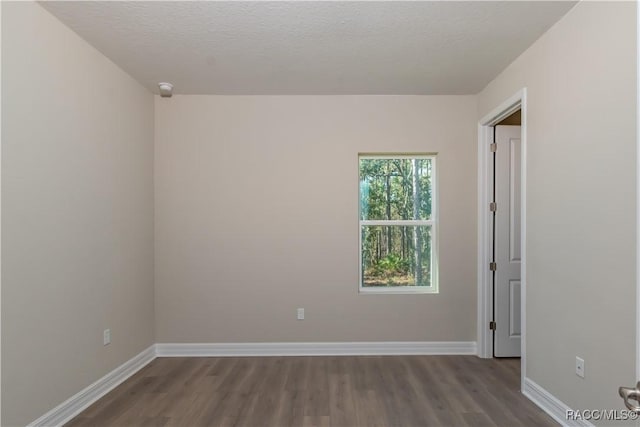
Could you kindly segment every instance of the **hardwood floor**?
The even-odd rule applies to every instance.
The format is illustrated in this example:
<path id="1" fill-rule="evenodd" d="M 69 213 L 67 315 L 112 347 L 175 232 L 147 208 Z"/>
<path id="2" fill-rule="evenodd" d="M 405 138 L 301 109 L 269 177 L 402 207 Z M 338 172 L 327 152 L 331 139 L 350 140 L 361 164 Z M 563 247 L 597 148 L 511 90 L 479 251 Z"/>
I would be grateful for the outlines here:
<path id="1" fill-rule="evenodd" d="M 158 358 L 68 423 L 69 427 L 92 426 L 397 426 L 556 426 L 555 422 L 519 392 L 520 359 L 480 359 L 474 356 L 383 356 L 377 357 L 295 357 L 207 358 Z"/>

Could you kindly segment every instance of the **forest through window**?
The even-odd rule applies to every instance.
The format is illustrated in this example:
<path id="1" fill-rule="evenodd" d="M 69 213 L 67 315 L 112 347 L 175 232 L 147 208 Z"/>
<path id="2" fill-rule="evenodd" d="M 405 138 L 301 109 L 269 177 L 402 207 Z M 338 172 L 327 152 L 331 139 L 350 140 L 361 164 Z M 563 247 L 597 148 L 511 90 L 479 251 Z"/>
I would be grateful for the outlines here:
<path id="1" fill-rule="evenodd" d="M 436 291 L 435 235 L 436 229 L 434 194 L 435 182 L 435 156 L 420 155 L 412 156 L 363 156 L 359 157 L 360 229 L 360 288 L 366 290 L 391 291 L 395 290 Z"/>

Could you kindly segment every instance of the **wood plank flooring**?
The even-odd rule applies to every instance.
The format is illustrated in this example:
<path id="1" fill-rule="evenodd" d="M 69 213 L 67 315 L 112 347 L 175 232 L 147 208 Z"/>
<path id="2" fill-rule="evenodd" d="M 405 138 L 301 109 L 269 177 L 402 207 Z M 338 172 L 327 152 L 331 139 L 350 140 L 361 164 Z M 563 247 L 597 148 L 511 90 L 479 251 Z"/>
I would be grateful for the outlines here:
<path id="1" fill-rule="evenodd" d="M 341 427 L 378 426 L 556 426 L 555 422 L 520 393 L 520 359 L 480 359 L 474 356 L 378 356 L 372 357 L 282 357 L 158 358 L 72 420 L 67 427 L 94 426 L 294 426 L 337 426 Z"/>

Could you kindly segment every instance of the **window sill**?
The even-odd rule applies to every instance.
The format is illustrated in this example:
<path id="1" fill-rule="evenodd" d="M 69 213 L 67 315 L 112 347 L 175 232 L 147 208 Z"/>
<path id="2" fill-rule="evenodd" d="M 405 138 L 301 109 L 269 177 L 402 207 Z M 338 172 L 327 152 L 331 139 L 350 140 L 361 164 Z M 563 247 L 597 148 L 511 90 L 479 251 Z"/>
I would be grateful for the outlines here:
<path id="1" fill-rule="evenodd" d="M 437 286 L 421 287 L 409 286 L 411 287 L 383 287 L 359 288 L 359 294 L 366 295 L 399 295 L 410 294 L 408 295 L 417 294 L 438 294 L 439 292 Z"/>

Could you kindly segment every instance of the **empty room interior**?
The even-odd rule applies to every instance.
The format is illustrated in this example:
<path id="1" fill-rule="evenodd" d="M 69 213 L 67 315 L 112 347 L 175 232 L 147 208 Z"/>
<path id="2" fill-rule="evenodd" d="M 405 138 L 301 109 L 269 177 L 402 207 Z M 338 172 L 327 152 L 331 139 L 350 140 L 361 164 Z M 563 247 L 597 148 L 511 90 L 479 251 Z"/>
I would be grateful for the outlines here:
<path id="1" fill-rule="evenodd" d="M 638 260 L 638 7 L 635 1 L 43 1 L 1 1 L 1 19 L 1 426 L 547 426 L 635 425 L 640 410 Z"/>

